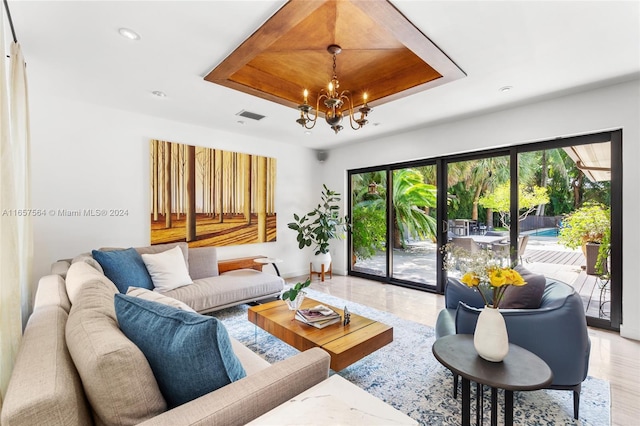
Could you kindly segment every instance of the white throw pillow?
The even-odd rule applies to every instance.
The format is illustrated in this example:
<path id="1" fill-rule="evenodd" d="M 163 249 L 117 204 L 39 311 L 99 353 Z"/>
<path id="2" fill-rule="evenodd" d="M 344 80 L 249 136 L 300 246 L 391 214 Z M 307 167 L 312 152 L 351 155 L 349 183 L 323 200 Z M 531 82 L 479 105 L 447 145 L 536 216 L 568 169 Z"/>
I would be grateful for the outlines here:
<path id="1" fill-rule="evenodd" d="M 179 309 L 191 312 L 197 312 L 183 302 L 178 300 L 144 288 L 134 287 L 130 286 L 127 291 L 127 295 L 140 298 L 147 300 L 156 302 L 167 305 L 172 306 Z"/>
<path id="2" fill-rule="evenodd" d="M 188 272 L 182 252 L 179 246 L 177 246 L 172 249 L 156 254 L 142 254 L 141 256 L 154 284 L 154 291 L 161 292 L 165 292 L 189 284 L 193 282 Z"/>

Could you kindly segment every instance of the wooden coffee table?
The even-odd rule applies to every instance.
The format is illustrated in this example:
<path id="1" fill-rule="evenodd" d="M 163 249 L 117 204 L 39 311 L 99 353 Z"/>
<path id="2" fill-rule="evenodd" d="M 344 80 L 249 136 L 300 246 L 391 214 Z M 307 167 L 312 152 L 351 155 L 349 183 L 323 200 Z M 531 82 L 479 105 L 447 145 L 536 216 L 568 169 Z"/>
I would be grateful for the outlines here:
<path id="1" fill-rule="evenodd" d="M 295 311 L 289 310 L 285 302 L 280 299 L 266 304 L 250 307 L 248 311 L 248 320 L 298 350 L 303 351 L 315 347 L 320 347 L 329 353 L 331 357 L 331 369 L 339 371 L 388 344 L 393 341 L 393 328 L 382 323 L 351 313 L 351 322 L 345 326 L 341 322 L 330 325 L 322 329 L 318 329 L 294 319 Z M 306 297 L 301 308 L 310 308 L 320 304 L 331 307 L 342 316 L 343 310 Z"/>

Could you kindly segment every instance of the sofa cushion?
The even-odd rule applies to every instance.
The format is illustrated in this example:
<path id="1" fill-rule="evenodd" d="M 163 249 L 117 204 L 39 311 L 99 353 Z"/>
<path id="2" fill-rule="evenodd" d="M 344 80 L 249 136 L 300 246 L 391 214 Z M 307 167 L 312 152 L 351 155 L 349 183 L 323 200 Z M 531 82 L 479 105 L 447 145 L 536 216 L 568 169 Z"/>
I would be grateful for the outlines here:
<path id="1" fill-rule="evenodd" d="M 175 247 L 179 247 L 182 252 L 184 259 L 185 265 L 189 268 L 189 245 L 185 242 L 181 242 L 177 243 L 157 244 L 148 246 L 136 247 L 135 250 L 140 254 L 155 254 L 167 251 Z"/>
<path id="2" fill-rule="evenodd" d="M 81 381 L 65 344 L 65 330 L 68 314 L 61 306 L 47 305 L 38 307 L 29 318 L 22 340 L 6 393 L 3 397 L 2 415 L 0 424 L 8 426 L 15 425 L 79 426 L 92 424 L 91 414 L 85 398 Z"/>
<path id="3" fill-rule="evenodd" d="M 284 280 L 278 276 L 250 269 L 243 269 L 224 273 L 216 277 L 194 280 L 193 284 L 168 291 L 162 294 L 184 302 L 198 312 L 205 312 L 241 303 L 260 299 L 272 295 L 280 294 L 284 287 Z"/>
<path id="4" fill-rule="evenodd" d="M 109 286 L 97 280 L 90 280 L 83 285 L 71 309 L 66 328 L 66 338 L 69 351 L 81 378 L 85 393 L 94 413 L 97 424 L 114 425 L 134 425 L 166 411 L 166 405 L 148 362 L 140 349 L 125 336 L 119 328 L 116 319 L 113 299 L 118 290 L 114 285 Z"/>
<path id="5" fill-rule="evenodd" d="M 58 306 L 65 310 L 68 313 L 71 307 L 71 305 L 66 288 L 66 281 L 59 275 L 54 275 L 52 274 L 44 276 L 39 280 L 33 308 L 34 311 L 41 307 L 48 306 Z"/>
<path id="6" fill-rule="evenodd" d="M 546 279 L 544 275 L 536 274 L 531 272 L 522 266 L 518 265 L 515 269 L 523 278 L 527 284 L 522 286 L 508 286 L 505 292 L 502 300 L 499 305 L 501 309 L 539 309 L 546 284 Z"/>
<path id="7" fill-rule="evenodd" d="M 88 264 L 93 267 L 100 272 L 104 274 L 104 272 L 100 264 L 92 257 L 91 253 L 82 253 L 71 260 L 71 264 L 79 262 L 83 262 Z"/>
<path id="8" fill-rule="evenodd" d="M 85 262 L 76 262 L 71 265 L 67 273 L 65 282 L 67 294 L 71 303 L 74 304 L 76 299 L 84 284 L 90 281 L 99 281 L 105 284 L 105 286 L 116 286 L 113 282 L 102 273 Z"/>
<path id="9" fill-rule="evenodd" d="M 170 407 L 181 405 L 244 377 L 246 373 L 233 351 L 229 337 L 223 325 L 215 318 L 181 310 L 173 307 L 126 295 L 116 294 L 115 299 L 115 309 L 120 327 L 128 338 L 132 340 L 144 353 L 150 364 L 160 388 Z"/>
<path id="10" fill-rule="evenodd" d="M 217 251 L 216 247 L 208 246 L 210 247 L 198 247 L 189 249 L 189 256 L 188 260 L 190 277 L 194 280 L 211 277 L 218 276 L 219 274 L 217 255 Z"/>
<path id="11" fill-rule="evenodd" d="M 160 253 L 152 254 L 141 254 L 142 259 L 152 280 L 155 291 L 163 292 L 186 285 L 191 284 L 192 280 L 187 269 L 182 252 L 179 247 L 176 247 Z"/>
<path id="12" fill-rule="evenodd" d="M 143 299 L 152 301 L 175 307 L 176 308 L 192 312 L 195 312 L 191 307 L 180 301 L 151 290 L 135 287 L 128 287 L 127 295 L 134 297 L 138 297 Z"/>
<path id="13" fill-rule="evenodd" d="M 153 289 L 153 283 L 140 254 L 133 248 L 122 250 L 113 250 L 109 251 L 93 250 L 92 255 L 98 261 L 102 267 L 106 276 L 113 282 L 121 293 L 126 293 L 129 286 Z"/>

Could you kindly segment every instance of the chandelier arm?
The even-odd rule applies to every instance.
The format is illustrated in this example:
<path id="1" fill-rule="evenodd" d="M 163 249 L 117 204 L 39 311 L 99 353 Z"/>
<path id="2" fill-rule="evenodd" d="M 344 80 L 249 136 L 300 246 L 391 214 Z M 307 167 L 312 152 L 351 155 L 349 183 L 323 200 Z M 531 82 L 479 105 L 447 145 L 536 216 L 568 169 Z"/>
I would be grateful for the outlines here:
<path id="1" fill-rule="evenodd" d="M 354 126 L 354 121 L 355 121 L 353 117 L 354 113 L 353 103 L 351 97 L 348 95 L 350 94 L 348 90 L 344 90 L 340 95 L 340 99 L 342 100 L 346 100 L 346 102 L 344 102 L 348 105 L 349 115 L 349 119 L 350 125 L 353 130 L 358 130 L 362 127 L 358 122 L 358 127 Z"/>

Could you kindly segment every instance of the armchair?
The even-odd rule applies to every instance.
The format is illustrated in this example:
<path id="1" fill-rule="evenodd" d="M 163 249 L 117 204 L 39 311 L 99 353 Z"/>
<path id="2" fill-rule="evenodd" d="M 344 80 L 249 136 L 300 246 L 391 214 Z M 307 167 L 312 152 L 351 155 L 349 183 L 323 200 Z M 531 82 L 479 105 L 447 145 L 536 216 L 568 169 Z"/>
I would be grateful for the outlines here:
<path id="1" fill-rule="evenodd" d="M 574 417 L 578 419 L 581 384 L 587 376 L 590 352 L 590 343 L 582 300 L 572 287 L 562 282 L 547 278 L 540 307 L 536 309 L 500 309 L 506 323 L 509 341 L 534 353 L 546 362 L 552 370 L 554 377 L 550 389 L 573 390 L 573 399 Z M 440 312 L 436 324 L 436 338 L 455 333 L 464 334 L 474 334 L 477 318 L 483 306 L 482 298 L 477 292 L 455 279 L 449 279 L 445 292 L 445 308 Z"/>

